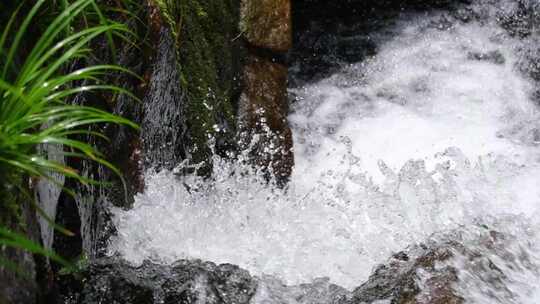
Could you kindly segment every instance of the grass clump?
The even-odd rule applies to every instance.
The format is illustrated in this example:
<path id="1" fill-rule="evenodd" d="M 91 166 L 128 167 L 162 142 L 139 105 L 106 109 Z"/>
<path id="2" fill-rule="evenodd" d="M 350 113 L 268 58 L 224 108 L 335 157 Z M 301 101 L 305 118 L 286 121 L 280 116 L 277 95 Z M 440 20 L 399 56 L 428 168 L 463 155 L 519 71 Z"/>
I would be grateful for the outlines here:
<path id="1" fill-rule="evenodd" d="M 105 19 L 94 0 L 62 1 L 61 9 L 42 31 L 33 45 L 28 45 L 28 41 L 32 41 L 29 32 L 37 17 L 52 1 L 36 0 L 22 19 L 16 11 L 2 28 L 0 39 L 0 171 L 2 176 L 0 187 L 5 191 L 24 191 L 25 186 L 21 184 L 20 176 L 36 179 L 45 179 L 57 184 L 52 174 L 59 174 L 85 184 L 99 184 L 65 164 L 50 159 L 36 148 L 45 145 L 61 145 L 60 153 L 66 158 L 76 158 L 94 161 L 108 168 L 120 176 L 120 172 L 93 146 L 80 139 L 90 135 L 106 139 L 104 135 L 91 129 L 91 125 L 109 123 L 138 127 L 131 121 L 96 108 L 72 104 L 71 99 L 82 92 L 104 91 L 132 95 L 123 89 L 103 82 L 103 78 L 112 73 L 131 73 L 124 68 L 114 65 L 84 65 L 85 59 L 91 55 L 90 43 L 103 35 L 113 48 L 114 39 L 130 39 L 132 34 L 124 25 Z M 0 245 L 18 248 L 44 255 L 63 262 L 59 257 L 26 238 L 5 223 L 0 222 Z M 2 197 L 0 201 L 0 210 L 4 210 L 13 203 Z M 88 15 L 98 16 L 96 24 L 88 22 Z M 73 70 L 72 66 L 83 66 Z"/>

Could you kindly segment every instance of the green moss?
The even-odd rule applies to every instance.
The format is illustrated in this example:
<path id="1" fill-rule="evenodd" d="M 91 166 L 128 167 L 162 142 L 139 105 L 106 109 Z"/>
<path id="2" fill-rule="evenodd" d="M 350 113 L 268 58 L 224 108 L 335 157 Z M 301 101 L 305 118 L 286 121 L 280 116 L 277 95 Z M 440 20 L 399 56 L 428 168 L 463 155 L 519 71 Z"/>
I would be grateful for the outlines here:
<path id="1" fill-rule="evenodd" d="M 239 77 L 239 65 L 237 61 L 241 51 L 235 38 L 238 34 L 239 10 L 239 0 L 160 0 L 160 7 L 173 32 L 176 39 L 180 70 L 181 87 L 187 92 L 188 102 L 186 110 L 189 139 L 191 146 L 192 162 L 197 163 L 202 162 L 208 159 L 210 152 L 207 143 L 210 136 L 233 137 L 235 125 L 233 99 Z M 223 134 L 216 135 L 215 125 L 220 126 L 226 125 L 230 129 Z"/>
<path id="2" fill-rule="evenodd" d="M 15 184 L 22 185 L 22 179 L 20 176 L 4 171 L 0 176 L 1 185 L 0 186 L 0 225 L 11 229 L 20 230 L 24 230 L 24 223 L 20 201 L 20 197 L 19 192 Z M 0 170 L 4 170 L 6 168 L 1 168 Z"/>

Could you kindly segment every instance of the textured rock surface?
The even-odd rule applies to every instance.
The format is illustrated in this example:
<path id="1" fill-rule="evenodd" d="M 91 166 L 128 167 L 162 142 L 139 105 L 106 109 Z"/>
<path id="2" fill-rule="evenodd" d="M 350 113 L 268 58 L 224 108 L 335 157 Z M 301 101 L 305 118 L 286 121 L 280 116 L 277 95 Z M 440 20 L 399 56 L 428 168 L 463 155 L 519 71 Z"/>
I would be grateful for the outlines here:
<path id="1" fill-rule="evenodd" d="M 240 304 L 244 303 L 287 304 L 358 304 L 365 303 L 420 304 L 462 304 L 467 300 L 474 301 L 478 295 L 495 303 L 521 303 L 516 301 L 521 295 L 511 288 L 514 279 L 526 273 L 538 274 L 540 264 L 528 253 L 535 252 L 535 247 L 511 234 L 497 232 L 484 225 L 474 225 L 465 229 L 457 230 L 444 235 L 435 236 L 424 243 L 414 245 L 401 252 L 396 253 L 386 262 L 376 267 L 367 281 L 351 292 L 333 283 L 327 278 L 319 278 L 308 283 L 297 285 L 287 285 L 277 278 L 270 276 L 253 277 L 246 271 L 236 266 L 228 264 L 219 265 L 198 260 L 181 260 L 169 266 L 145 262 L 137 268 L 118 258 L 106 258 L 95 260 L 82 273 L 83 280 L 65 286 L 81 285 L 64 294 L 69 303 L 123 303 L 127 304 L 142 303 L 221 303 Z M 517 282 L 531 284 L 527 288 L 535 287 L 535 282 Z"/>
<path id="2" fill-rule="evenodd" d="M 246 86 L 239 103 L 239 125 L 241 133 L 242 149 L 247 149 L 257 166 L 276 177 L 280 181 L 284 181 L 289 177 L 294 163 L 292 151 L 293 146 L 292 134 L 287 121 L 288 108 L 287 91 L 287 68 L 280 64 L 271 62 L 265 59 L 254 56 L 250 56 L 249 62 L 245 68 L 244 75 Z"/>
<path id="3" fill-rule="evenodd" d="M 181 260 L 170 266 L 166 266 L 145 262 L 140 266 L 134 267 L 119 259 L 113 258 L 104 258 L 92 262 L 81 274 L 82 281 L 71 281 L 72 290 L 65 292 L 59 302 L 67 304 L 93 304 L 102 303 L 135 304 L 143 303 L 188 304 L 202 303 L 209 304 L 246 304 L 250 303 L 283 304 L 338 304 L 347 297 L 348 291 L 336 285 L 330 283 L 328 279 L 323 278 L 316 280 L 312 283 L 293 286 L 287 286 L 277 279 L 271 276 L 255 277 L 250 276 L 248 272 L 236 266 L 228 264 L 217 265 L 210 262 L 203 262 L 199 260 Z"/>
<path id="4" fill-rule="evenodd" d="M 241 96 L 238 108 L 238 120 L 240 135 L 240 149 L 249 151 L 249 156 L 253 164 L 264 171 L 268 178 L 275 178 L 279 184 L 284 185 L 291 173 L 294 162 L 292 148 L 292 134 L 287 121 L 288 111 L 287 87 L 288 69 L 283 63 L 285 55 L 292 46 L 291 4 L 289 0 L 242 0 L 241 26 L 243 35 L 248 44 L 249 57 L 244 70 L 244 89 Z"/>
<path id="5" fill-rule="evenodd" d="M 89 265 L 83 274 L 84 278 L 84 285 L 80 291 L 67 296 L 68 303 L 82 303 L 86 304 L 109 303 L 122 303 L 127 304 L 146 303 L 163 303 L 167 304 L 180 303 L 208 303 L 247 304 L 255 293 L 257 283 L 247 272 L 234 265 L 226 264 L 219 265 L 209 262 L 180 260 L 171 266 L 163 266 L 146 262 L 138 267 L 133 267 L 120 260 L 108 258 L 95 261 Z"/>
<path id="6" fill-rule="evenodd" d="M 292 46 L 292 34 L 291 11 L 291 5 L 290 0 L 244 0 L 242 3 L 242 30 L 247 41 L 255 47 L 263 48 L 279 52 L 287 52 Z"/>
<path id="7" fill-rule="evenodd" d="M 525 274 L 538 276 L 538 261 L 530 255 L 538 249 L 527 240 L 521 240 L 520 237 L 528 228 L 515 228 L 510 220 L 501 225 L 512 226 L 509 232 L 501 233 L 491 229 L 485 225 L 474 225 L 442 235 L 436 236 L 424 243 L 412 246 L 404 251 L 394 254 L 388 262 L 377 267 L 366 283 L 355 289 L 349 299 L 343 302 L 349 304 L 372 303 L 382 300 L 397 304 L 458 304 L 467 302 L 498 303 L 518 303 L 521 296 L 512 288 L 512 284 L 524 284 L 530 290 L 537 286 L 534 282 L 517 282 L 513 280 Z M 513 235 L 512 229 L 519 231 L 517 235 Z"/>
<path id="8" fill-rule="evenodd" d="M 393 303 L 405 304 L 420 303 L 431 304 L 456 303 L 462 303 L 463 301 L 453 288 L 453 284 L 457 281 L 456 269 L 449 267 L 436 267 L 438 263 L 443 263 L 453 256 L 452 249 L 456 244 L 447 243 L 432 246 L 422 245 L 416 246 L 409 250 L 397 253 L 386 263 L 377 267 L 366 283 L 354 290 L 352 299 L 346 303 L 372 303 L 381 300 L 389 300 Z M 430 277 L 421 289 L 418 283 L 420 279 L 419 271 Z"/>
<path id="9" fill-rule="evenodd" d="M 187 1 L 177 1 L 176 7 L 167 7 L 173 14 L 175 27 L 180 29 L 177 38 L 177 48 L 179 53 L 180 77 L 180 85 L 187 94 L 186 116 L 187 132 L 186 144 L 188 155 L 194 164 L 202 162 L 208 163 L 211 152 L 208 146 L 209 136 L 216 138 L 217 152 L 223 155 L 235 148 L 234 138 L 236 131 L 235 109 L 241 89 L 241 81 L 242 69 L 245 53 L 241 39 L 239 39 L 240 1 L 236 0 L 213 1 L 205 0 L 189 0 Z M 208 170 L 203 169 L 200 174 L 209 174 Z"/>

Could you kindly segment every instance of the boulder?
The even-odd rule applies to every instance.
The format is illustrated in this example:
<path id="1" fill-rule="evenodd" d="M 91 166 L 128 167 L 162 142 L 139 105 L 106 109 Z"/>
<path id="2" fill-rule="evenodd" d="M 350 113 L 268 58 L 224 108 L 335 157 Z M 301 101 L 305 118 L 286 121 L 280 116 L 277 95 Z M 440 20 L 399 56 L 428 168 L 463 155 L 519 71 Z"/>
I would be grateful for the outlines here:
<path id="1" fill-rule="evenodd" d="M 449 303 L 456 304 L 463 303 L 463 299 L 452 289 L 457 279 L 456 269 L 449 267 L 437 267 L 439 263 L 444 263 L 453 256 L 451 243 L 430 247 L 422 244 L 405 251 L 394 254 L 388 262 L 377 267 L 366 283 L 355 289 L 351 300 L 345 303 L 351 304 L 355 303 L 372 303 L 383 300 L 388 300 L 392 303 L 403 304 L 438 304 Z M 418 285 L 420 272 L 429 277 L 422 287 Z"/>
<path id="2" fill-rule="evenodd" d="M 117 257 L 102 258 L 93 261 L 83 270 L 75 284 L 67 284 L 63 286 L 80 286 L 63 295 L 60 303 L 74 304 L 115 303 L 121 304 L 156 303 L 172 304 L 177 303 L 241 304 L 245 303 L 286 304 L 366 304 L 370 303 L 413 304 L 461 304 L 466 302 L 495 303 L 524 303 L 522 299 L 537 288 L 537 280 L 540 276 L 540 263 L 533 255 L 538 251 L 529 227 L 520 227 L 507 222 L 503 225 L 510 227 L 502 232 L 484 225 L 474 225 L 432 237 L 423 243 L 411 245 L 403 251 L 394 254 L 384 263 L 376 267 L 367 281 L 351 291 L 332 283 L 330 278 L 318 278 L 310 282 L 297 285 L 288 285 L 278 278 L 268 275 L 254 276 L 237 266 L 229 264 L 216 264 L 199 260 L 180 260 L 170 265 L 161 265 L 146 261 L 141 266 L 134 266 Z"/>
<path id="3" fill-rule="evenodd" d="M 287 121 L 288 110 L 287 87 L 287 70 L 286 66 L 252 55 L 249 60 L 244 70 L 245 89 L 240 98 L 238 114 L 239 122 L 241 149 L 246 150 L 255 165 L 266 173 L 276 178 L 278 182 L 285 182 L 291 174 L 294 162 L 292 150 L 293 146 L 292 134 Z"/>
<path id="4" fill-rule="evenodd" d="M 503 233 L 484 225 L 473 225 L 464 230 L 457 230 L 444 235 L 434 236 L 425 243 L 414 245 L 404 251 L 395 254 L 385 263 L 377 267 L 367 281 L 353 291 L 349 299 L 340 303 L 347 304 L 376 303 L 380 301 L 395 304 L 458 304 L 467 302 L 496 303 L 522 303 L 519 299 L 526 295 L 520 294 L 520 290 L 532 291 L 537 287 L 534 278 L 538 277 L 538 265 L 531 253 L 535 252 L 535 246 L 527 232 L 529 228 L 518 227 L 508 222 L 504 225 L 511 227 L 515 231 L 520 231 L 517 235 L 507 231 Z"/>
<path id="5" fill-rule="evenodd" d="M 240 138 L 240 150 L 248 153 L 250 162 L 257 168 L 262 170 L 268 179 L 275 179 L 280 185 L 284 185 L 292 172 L 293 161 L 292 146 L 292 134 L 287 121 L 288 111 L 287 88 L 288 69 L 285 63 L 286 54 L 292 45 L 291 0 L 242 0 L 241 5 L 241 20 L 240 25 L 244 39 L 248 46 L 248 58 L 243 70 L 244 87 L 240 97 L 238 108 L 238 123 Z"/>
<path id="6" fill-rule="evenodd" d="M 236 266 L 228 264 L 217 265 L 213 263 L 196 260 L 181 260 L 169 266 L 155 264 L 147 261 L 139 266 L 134 266 L 119 258 L 104 258 L 91 262 L 82 273 L 82 285 L 80 290 L 62 296 L 67 303 L 95 304 L 102 303 L 137 304 L 162 303 L 167 304 L 179 303 L 238 304 L 248 303 L 255 292 L 258 283 L 246 271 Z"/>
<path id="7" fill-rule="evenodd" d="M 241 17 L 241 28 L 247 41 L 252 45 L 259 48 L 263 48 L 278 52 L 287 52 L 292 46 L 291 4 L 289 0 L 242 0 Z"/>

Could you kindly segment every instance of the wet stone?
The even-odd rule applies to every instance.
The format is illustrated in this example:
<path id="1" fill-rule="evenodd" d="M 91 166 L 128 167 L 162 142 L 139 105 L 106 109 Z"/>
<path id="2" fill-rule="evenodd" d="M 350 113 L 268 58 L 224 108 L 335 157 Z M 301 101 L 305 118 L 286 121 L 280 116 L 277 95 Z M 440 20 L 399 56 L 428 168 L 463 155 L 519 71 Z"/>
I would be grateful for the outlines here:
<path id="1" fill-rule="evenodd" d="M 239 122 L 239 128 L 241 133 L 240 146 L 248 151 L 251 160 L 256 167 L 261 168 L 268 177 L 274 177 L 278 183 L 285 183 L 291 174 L 294 163 L 292 135 L 287 119 L 288 108 L 287 91 L 287 69 L 284 65 L 251 55 L 244 71 L 245 88 L 240 98 L 238 114 Z"/>
<path id="2" fill-rule="evenodd" d="M 494 303 L 513 303 L 517 295 L 508 287 L 511 282 L 512 272 L 517 271 L 537 271 L 537 266 L 531 262 L 527 249 L 513 236 L 490 229 L 484 225 L 476 225 L 461 231 L 455 231 L 443 236 L 433 236 L 428 242 L 411 246 L 404 251 L 395 254 L 385 263 L 377 267 L 366 283 L 355 289 L 350 298 L 339 303 L 353 304 L 385 302 L 399 304 L 456 304 L 465 303 L 465 298 L 470 300 L 470 295 L 466 296 L 471 289 L 475 292 L 484 293 L 492 299 Z"/>
<path id="3" fill-rule="evenodd" d="M 79 293 L 65 295 L 66 303 L 96 304 L 101 303 L 140 304 L 163 303 L 167 304 L 180 303 L 188 304 L 192 303 L 239 304 L 248 303 L 255 292 L 258 283 L 247 272 L 234 265 L 226 264 L 219 265 L 209 262 L 181 260 L 170 266 L 159 265 L 146 261 L 140 266 L 133 266 L 118 258 L 104 258 L 92 262 L 83 273 L 83 287 Z"/>
<path id="4" fill-rule="evenodd" d="M 291 7 L 290 0 L 244 0 L 242 4 L 242 25 L 245 37 L 249 43 L 257 47 L 279 52 L 285 52 L 291 48 L 292 44 Z"/>
<path id="5" fill-rule="evenodd" d="M 253 276 L 240 267 L 229 264 L 218 264 L 197 260 L 180 260 L 170 265 L 160 265 L 145 261 L 139 266 L 134 266 L 116 257 L 98 259 L 90 263 L 81 274 L 80 289 L 65 296 L 62 303 L 71 304 L 117 303 L 122 304 L 157 303 L 174 304 L 178 303 L 235 304 L 356 304 L 379 303 L 406 304 L 465 304 L 465 293 L 472 287 L 493 297 L 493 303 L 508 303 L 517 296 L 509 286 L 514 272 L 539 271 L 526 246 L 511 235 L 492 230 L 485 225 L 475 225 L 462 230 L 458 230 L 442 235 L 434 235 L 424 243 L 414 244 L 402 251 L 394 254 L 384 263 L 376 267 L 367 281 L 352 291 L 332 283 L 330 278 L 317 278 L 308 283 L 296 285 L 287 285 L 279 278 L 267 275 Z"/>

